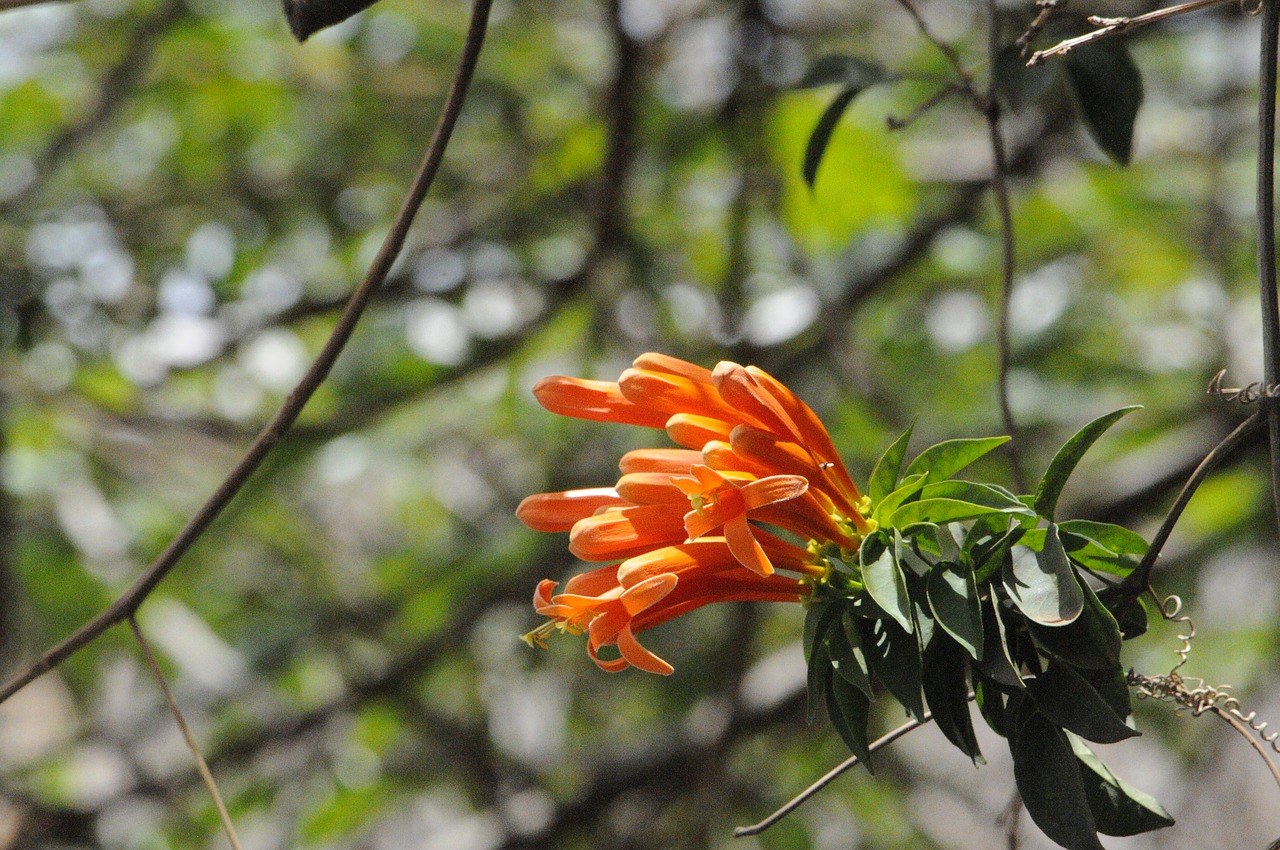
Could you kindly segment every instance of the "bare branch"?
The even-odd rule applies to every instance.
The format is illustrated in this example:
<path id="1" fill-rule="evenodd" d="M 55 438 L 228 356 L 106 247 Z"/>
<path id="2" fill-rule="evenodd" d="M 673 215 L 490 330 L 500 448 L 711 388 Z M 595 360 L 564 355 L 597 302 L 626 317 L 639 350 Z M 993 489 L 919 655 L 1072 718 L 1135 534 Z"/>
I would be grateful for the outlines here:
<path id="1" fill-rule="evenodd" d="M 1191 0 L 1191 2 L 1180 4 L 1133 17 L 1123 17 L 1109 18 L 1090 15 L 1088 22 L 1100 28 L 1083 35 L 1065 40 L 1050 48 L 1033 53 L 1026 63 L 1029 68 L 1038 65 L 1048 59 L 1064 55 L 1075 48 L 1098 41 L 1104 38 L 1190 12 L 1229 2 L 1229 0 Z"/>
<path id="2" fill-rule="evenodd" d="M 156 658 L 144 636 L 134 616 L 129 615 L 128 622 L 145 659 L 165 698 L 183 737 L 192 753 L 203 781 L 211 796 L 223 827 L 233 850 L 242 850 L 236 831 L 216 783 L 181 711 L 168 685 Z"/>

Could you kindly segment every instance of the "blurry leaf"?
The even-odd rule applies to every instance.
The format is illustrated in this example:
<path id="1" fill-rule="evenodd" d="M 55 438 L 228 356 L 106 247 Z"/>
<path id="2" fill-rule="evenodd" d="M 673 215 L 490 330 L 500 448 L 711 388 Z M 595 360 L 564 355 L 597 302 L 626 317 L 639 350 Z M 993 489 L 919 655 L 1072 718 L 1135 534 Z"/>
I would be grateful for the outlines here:
<path id="1" fill-rule="evenodd" d="M 1030 620 L 1047 626 L 1058 627 L 1073 623 L 1084 608 L 1084 600 L 1080 585 L 1063 549 L 1055 527 L 1051 526 L 1048 530 L 1043 550 L 1038 552 L 1021 546 L 1015 548 L 1004 572 L 1003 584 L 1013 602 Z"/>
<path id="2" fill-rule="evenodd" d="M 921 452 L 907 468 L 906 474 L 926 473 L 925 484 L 946 480 L 994 449 L 1008 442 L 1010 438 L 1006 436 L 988 438 L 948 440 L 934 445 Z"/>
<path id="3" fill-rule="evenodd" d="M 1048 62 L 1032 67 L 1027 67 L 1025 58 L 1016 44 L 1009 44 L 999 51 L 994 72 L 997 95 L 1003 103 L 1015 110 L 1039 100 L 1048 93 L 1060 76 L 1060 63 Z"/>
<path id="4" fill-rule="evenodd" d="M 1034 710 L 1028 700 L 1020 703 L 1016 730 L 1010 739 L 1016 785 L 1029 815 L 1046 836 L 1068 850 L 1105 850 L 1098 840 L 1078 761 L 1064 732 Z"/>
<path id="5" fill-rule="evenodd" d="M 913 424 L 906 429 L 885 451 L 876 464 L 868 481 L 867 494 L 873 506 L 895 489 L 914 426 Z"/>
<path id="6" fill-rule="evenodd" d="M 341 22 L 372 6 L 378 0 L 283 0 L 284 12 L 292 32 L 299 41 L 303 41 L 315 32 Z"/>
<path id="7" fill-rule="evenodd" d="M 1096 690 L 1067 663 L 1056 660 L 1041 673 L 1026 683 L 1027 691 L 1035 703 L 1038 711 L 1055 724 L 1088 740 L 1103 743 L 1114 743 L 1141 734 L 1124 722 L 1098 694 Z"/>
<path id="8" fill-rule="evenodd" d="M 1125 43 L 1118 39 L 1108 39 L 1073 49 L 1064 56 L 1068 80 L 1091 136 L 1106 153 L 1122 166 L 1130 162 L 1135 121 L 1144 96 L 1141 75 Z"/>
<path id="9" fill-rule="evenodd" d="M 866 621 L 863 631 L 863 646 L 872 671 L 889 692 L 900 702 L 911 716 L 917 719 L 922 718 L 924 710 L 921 688 L 921 664 L 920 647 L 915 636 L 905 631 L 891 619 Z"/>
<path id="10" fill-rule="evenodd" d="M 795 88 L 802 89 L 835 84 L 863 89 L 877 83 L 895 79 L 894 75 L 890 75 L 883 66 L 874 61 L 857 57 L 840 54 L 829 54 L 819 58 L 813 63 Z"/>
<path id="11" fill-rule="evenodd" d="M 872 772 L 867 734 L 870 701 L 861 691 L 841 677 L 835 676 L 830 682 L 827 692 L 828 713 L 838 733 L 850 750 L 868 770 Z"/>
<path id="12" fill-rule="evenodd" d="M 1063 488 L 1082 457 L 1099 437 L 1118 420 L 1128 413 L 1137 410 L 1140 406 L 1129 406 L 1097 418 L 1082 428 L 1065 443 L 1050 463 L 1036 490 L 1034 502 L 1034 508 L 1037 514 L 1051 521 Z"/>
<path id="13" fill-rule="evenodd" d="M 802 175 L 807 185 L 812 190 L 815 184 L 817 171 L 835 128 L 844 112 L 853 100 L 865 88 L 855 87 L 847 87 L 841 91 L 823 112 L 808 141 L 802 165 Z"/>
<path id="14" fill-rule="evenodd" d="M 864 585 L 873 600 L 908 632 L 913 630 L 910 604 L 903 575 L 892 546 L 887 545 L 883 534 L 878 534 L 864 540 L 859 555 Z M 873 542 L 879 545 L 868 545 Z"/>
<path id="15" fill-rule="evenodd" d="M 959 645 L 941 635 L 925 649 L 923 660 L 922 683 L 925 697 L 935 723 L 950 741 L 976 763 L 984 763 L 976 738 L 969 710 L 967 674 L 968 664 L 965 652 Z"/>
<path id="16" fill-rule="evenodd" d="M 972 573 L 953 565 L 941 564 L 931 571 L 927 580 L 927 597 L 929 606 L 937 623 L 962 646 L 969 655 L 980 660 L 984 651 L 982 607 Z"/>
<path id="17" fill-rule="evenodd" d="M 1081 775 L 1085 792 L 1098 832 L 1113 836 L 1130 836 L 1174 825 L 1175 821 L 1157 800 L 1116 776 L 1092 751 L 1086 744 L 1074 735 L 1067 735 L 1074 753 L 1082 766 Z"/>

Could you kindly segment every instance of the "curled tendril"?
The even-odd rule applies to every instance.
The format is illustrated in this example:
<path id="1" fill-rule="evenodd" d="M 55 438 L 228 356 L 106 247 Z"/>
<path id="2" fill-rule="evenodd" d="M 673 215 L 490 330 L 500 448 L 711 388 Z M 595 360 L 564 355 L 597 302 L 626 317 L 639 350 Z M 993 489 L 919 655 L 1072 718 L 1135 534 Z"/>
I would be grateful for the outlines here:
<path id="1" fill-rule="evenodd" d="M 1206 393 L 1228 403 L 1238 402 L 1244 405 L 1253 404 L 1264 398 L 1275 398 L 1280 397 L 1280 384 L 1274 384 L 1264 385 L 1260 382 L 1253 382 L 1243 387 L 1223 387 L 1222 383 L 1227 370 L 1222 368 L 1210 381 Z M 1257 9 L 1261 9 L 1262 0 L 1257 0 Z M 1246 14 L 1257 14 L 1257 10 L 1252 13 L 1246 11 Z M 1250 0 L 1242 0 L 1242 8 L 1244 3 Z"/>
<path id="2" fill-rule="evenodd" d="M 1264 0 L 1240 0 L 1239 6 L 1242 13 L 1249 17 L 1255 17 L 1260 14 L 1263 8 Z"/>
<path id="3" fill-rule="evenodd" d="M 1154 699 L 1175 704 L 1179 715 L 1185 708 L 1197 717 L 1206 712 L 1214 712 L 1230 722 L 1233 718 L 1256 735 L 1261 742 L 1280 755 L 1280 728 L 1268 731 L 1269 723 L 1258 719 L 1257 711 L 1246 711 L 1238 699 L 1232 694 L 1230 685 L 1211 686 L 1198 679 L 1186 679 L 1178 671 L 1187 663 L 1196 633 L 1195 626 L 1190 617 L 1182 613 L 1183 601 L 1177 594 L 1160 599 L 1160 608 L 1163 619 L 1186 625 L 1186 634 L 1177 634 L 1181 645 L 1176 653 L 1179 659 L 1169 673 L 1161 676 L 1144 676 L 1131 670 L 1126 677 L 1139 699 Z"/>

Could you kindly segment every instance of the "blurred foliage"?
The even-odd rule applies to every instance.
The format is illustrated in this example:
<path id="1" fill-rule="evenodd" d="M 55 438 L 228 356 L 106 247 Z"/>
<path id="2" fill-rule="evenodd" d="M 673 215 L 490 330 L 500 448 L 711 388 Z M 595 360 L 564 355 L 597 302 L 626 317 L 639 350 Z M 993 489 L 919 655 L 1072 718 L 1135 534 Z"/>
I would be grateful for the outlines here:
<path id="1" fill-rule="evenodd" d="M 576 572 L 560 542 L 526 531 L 511 514 L 524 494 L 598 481 L 647 436 L 549 416 L 528 393 L 545 373 L 612 377 L 641 350 L 755 363 L 784 379 L 821 414 L 859 482 L 898 433 L 917 420 L 913 446 L 998 432 L 994 330 L 1000 254 L 984 121 L 966 103 L 949 99 L 897 132 L 885 127 L 925 101 L 948 66 L 894 3 L 512 0 L 499 4 L 464 117 L 405 253 L 342 359 L 289 438 L 139 613 L 249 848 L 999 847 L 1014 769 L 978 731 L 992 763 L 979 772 L 928 728 L 877 754 L 877 776 L 850 775 L 763 837 L 733 842 L 732 826 L 758 820 L 845 756 L 828 723 L 804 724 L 803 611 L 713 607 L 657 628 L 645 643 L 680 660 L 672 678 L 601 674 L 570 641 L 535 654 L 516 639 L 534 623 L 528 600 L 537 579 Z M 429 134 L 461 46 L 467 6 L 390 0 L 297 46 L 276 5 L 236 0 L 78 0 L 0 13 L 0 588 L 0 663 L 11 673 L 101 609 L 150 561 L 224 475 L 324 342 L 341 302 L 376 251 Z M 1083 423 L 1126 404 L 1143 404 L 1087 456 L 1064 494 L 1062 515 L 1123 523 L 1149 533 L 1192 467 L 1244 414 L 1202 392 L 1220 367 L 1240 384 L 1262 377 L 1252 241 L 1256 23 L 1231 6 L 1144 30 L 1128 40 L 1145 91 L 1128 168 L 1113 165 L 1082 128 L 1070 98 L 1051 91 L 1006 112 L 1019 268 L 1012 303 L 1012 400 L 1027 468 L 1038 471 Z M 0 847 L 225 847 L 208 798 L 130 636 L 118 628 L 0 708 Z M 1199 630 L 1188 674 L 1233 683 L 1246 705 L 1280 719 L 1275 542 L 1264 453 L 1251 444 L 1205 484 L 1155 572 L 1160 591 L 1182 594 Z M 1221 724 L 1138 702 L 1142 738 L 1099 750 L 1115 773 L 1161 799 L 1179 825 L 1152 838 L 1107 839 L 1107 847 L 1264 845 L 1280 831 L 1274 788 L 1250 750 Z M 794 90 L 813 60 L 841 51 L 914 79 L 863 91 L 835 125 L 812 191 L 800 173 L 806 142 L 833 92 Z M 920 11 L 983 81 L 985 28 L 979 4 L 934 0 Z M 1177 627 L 1159 622 L 1121 658 L 1147 674 L 1173 666 Z M 1029 3 L 1001 6 L 1008 43 L 1035 13 Z M 998 452 L 978 464 L 990 481 L 1009 474 Z M 891 709 L 872 713 L 872 735 L 904 719 Z M 1028 827 L 1022 847 L 1049 846 Z"/>

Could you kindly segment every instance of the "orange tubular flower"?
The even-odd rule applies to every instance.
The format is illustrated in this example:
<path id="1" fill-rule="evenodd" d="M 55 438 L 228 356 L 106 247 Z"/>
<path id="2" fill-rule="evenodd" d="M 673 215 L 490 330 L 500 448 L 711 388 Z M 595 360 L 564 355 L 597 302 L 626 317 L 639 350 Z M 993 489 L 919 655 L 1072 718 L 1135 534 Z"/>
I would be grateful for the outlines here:
<path id="1" fill-rule="evenodd" d="M 555 581 L 541 581 L 534 595 L 535 610 L 550 619 L 524 637 L 532 645 L 542 645 L 552 632 L 587 633 L 588 653 L 603 670 L 616 671 L 630 666 L 665 675 L 672 667 L 638 643 L 637 633 L 710 603 L 733 601 L 805 601 L 814 580 L 827 575 L 827 555 L 854 556 L 863 536 L 872 529 L 869 506 L 846 471 L 827 432 L 814 412 L 775 378 L 754 367 L 722 362 L 713 371 L 659 353 L 642 354 L 616 383 L 561 377 L 544 378 L 533 390 L 539 402 L 553 413 L 665 430 L 681 448 L 632 450 L 623 456 L 616 486 L 532 495 L 521 503 L 516 516 L 536 531 L 569 532 L 569 551 L 585 561 L 620 561 L 574 576 L 558 592 Z M 615 646 L 617 658 L 600 658 L 600 649 Z M 766 529 L 762 523 L 786 533 L 800 546 Z"/>

